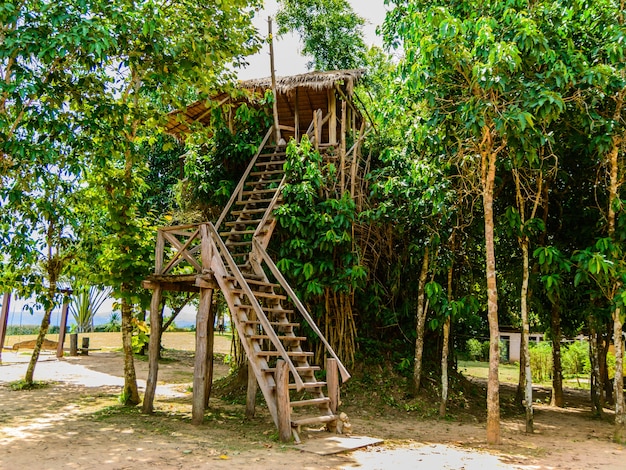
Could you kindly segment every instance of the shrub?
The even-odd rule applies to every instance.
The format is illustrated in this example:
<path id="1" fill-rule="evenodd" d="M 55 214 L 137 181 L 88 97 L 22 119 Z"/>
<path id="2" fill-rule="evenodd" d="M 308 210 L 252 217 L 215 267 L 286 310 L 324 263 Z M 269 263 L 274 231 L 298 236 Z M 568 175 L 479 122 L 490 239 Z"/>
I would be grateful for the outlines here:
<path id="1" fill-rule="evenodd" d="M 552 348 L 550 342 L 544 341 L 537 344 L 530 342 L 530 363 L 532 378 L 533 382 L 544 382 L 550 380 L 552 377 Z"/>
<path id="2" fill-rule="evenodd" d="M 576 376 L 584 374 L 589 374 L 591 369 L 589 357 L 589 346 L 587 342 L 576 341 L 563 348 L 562 353 L 562 364 L 563 374 L 567 376 Z"/>
<path id="3" fill-rule="evenodd" d="M 469 358 L 474 361 L 482 359 L 483 354 L 482 345 L 480 341 L 476 339 L 472 338 L 466 341 Z"/>

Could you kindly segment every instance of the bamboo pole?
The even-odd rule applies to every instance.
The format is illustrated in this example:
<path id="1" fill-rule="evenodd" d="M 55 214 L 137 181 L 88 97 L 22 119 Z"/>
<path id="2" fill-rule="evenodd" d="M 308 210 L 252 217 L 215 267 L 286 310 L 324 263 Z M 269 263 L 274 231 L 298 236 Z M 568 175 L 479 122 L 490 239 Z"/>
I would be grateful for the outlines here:
<path id="1" fill-rule="evenodd" d="M 270 58 L 271 80 L 272 84 L 273 102 L 273 112 L 275 133 L 276 143 L 278 145 L 281 139 L 281 136 L 279 124 L 278 108 L 277 105 L 278 98 L 276 86 L 275 68 L 274 61 L 273 34 L 272 29 L 272 20 L 271 15 L 268 19 L 268 26 Z"/>
<path id="2" fill-rule="evenodd" d="M 276 366 L 276 398 L 278 414 L 278 420 L 279 439 L 283 442 L 288 442 L 291 438 L 291 418 L 289 396 L 289 369 L 287 364 L 283 359 L 278 359 Z"/>
<path id="3" fill-rule="evenodd" d="M 341 131 L 340 154 L 340 184 L 341 194 L 343 194 L 345 187 L 345 167 L 346 145 L 346 102 L 342 100 L 341 121 Z"/>
<path id="4" fill-rule="evenodd" d="M 328 394 L 330 401 L 330 408 L 333 414 L 336 414 L 340 400 L 339 378 L 338 371 L 338 367 L 336 359 L 332 358 L 326 358 L 326 378 L 327 384 Z"/>

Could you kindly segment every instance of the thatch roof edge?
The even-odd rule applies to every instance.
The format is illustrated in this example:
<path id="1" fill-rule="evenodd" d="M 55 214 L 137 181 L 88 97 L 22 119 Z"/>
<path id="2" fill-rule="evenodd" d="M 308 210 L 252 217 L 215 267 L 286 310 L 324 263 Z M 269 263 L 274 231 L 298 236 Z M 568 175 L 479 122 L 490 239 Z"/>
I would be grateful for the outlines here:
<path id="1" fill-rule="evenodd" d="M 319 72 L 319 71 L 296 75 L 283 77 L 276 77 L 276 82 L 277 92 L 283 94 L 287 94 L 299 87 L 310 88 L 317 91 L 324 89 L 331 89 L 339 81 L 345 81 L 350 82 L 349 85 L 353 85 L 357 81 L 365 74 L 365 70 L 361 69 L 353 69 L 351 70 L 343 70 Z M 271 88 L 271 77 L 253 79 L 239 82 L 239 88 L 250 89 L 267 89 Z"/>

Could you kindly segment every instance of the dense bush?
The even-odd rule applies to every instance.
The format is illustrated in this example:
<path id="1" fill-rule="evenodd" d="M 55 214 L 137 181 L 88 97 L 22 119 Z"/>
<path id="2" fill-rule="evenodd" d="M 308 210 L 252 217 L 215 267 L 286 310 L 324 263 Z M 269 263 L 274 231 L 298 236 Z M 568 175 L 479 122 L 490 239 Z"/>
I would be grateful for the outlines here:
<path id="1" fill-rule="evenodd" d="M 575 341 L 562 349 L 562 368 L 564 376 L 575 376 L 583 374 L 589 374 L 591 370 L 589 356 L 589 346 L 587 342 Z"/>
<path id="2" fill-rule="evenodd" d="M 552 348 L 550 342 L 541 342 L 537 344 L 530 342 L 530 363 L 532 378 L 533 382 L 544 382 L 550 380 L 552 377 Z"/>
<path id="3" fill-rule="evenodd" d="M 466 341 L 467 349 L 470 360 L 478 360 L 482 359 L 483 355 L 483 351 L 481 342 L 476 339 L 472 338 Z"/>

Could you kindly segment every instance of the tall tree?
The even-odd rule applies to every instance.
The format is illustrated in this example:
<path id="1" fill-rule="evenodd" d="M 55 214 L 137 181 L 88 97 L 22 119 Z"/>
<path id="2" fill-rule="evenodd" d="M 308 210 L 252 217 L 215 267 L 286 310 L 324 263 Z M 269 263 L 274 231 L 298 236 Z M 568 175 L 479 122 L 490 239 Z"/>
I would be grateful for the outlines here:
<path id="1" fill-rule="evenodd" d="M 294 31 L 298 33 L 304 45 L 302 52 L 304 56 L 312 56 L 313 60 L 307 63 L 308 69 L 321 70 L 352 69 L 364 66 L 366 49 L 362 30 L 365 20 L 355 13 L 347 0 L 279 0 L 280 8 L 276 18 L 279 26 L 279 35 Z"/>

